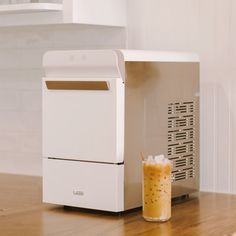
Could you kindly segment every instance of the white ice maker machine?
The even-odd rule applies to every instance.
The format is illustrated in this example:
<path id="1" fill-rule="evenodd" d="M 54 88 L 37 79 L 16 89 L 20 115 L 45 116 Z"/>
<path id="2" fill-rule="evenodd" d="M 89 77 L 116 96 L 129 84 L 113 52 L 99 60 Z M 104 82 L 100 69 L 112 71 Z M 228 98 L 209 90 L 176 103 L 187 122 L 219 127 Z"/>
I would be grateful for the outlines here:
<path id="1" fill-rule="evenodd" d="M 71 51 L 52 51 L 45 54 L 43 61 L 45 76 L 42 83 L 43 89 L 43 202 L 116 212 L 123 211 L 141 206 L 142 202 L 141 187 L 141 168 L 140 151 L 149 154 L 163 154 L 173 161 L 173 197 L 185 195 L 198 191 L 199 185 L 199 63 L 197 55 L 184 53 L 118 50 L 75 50 Z"/>

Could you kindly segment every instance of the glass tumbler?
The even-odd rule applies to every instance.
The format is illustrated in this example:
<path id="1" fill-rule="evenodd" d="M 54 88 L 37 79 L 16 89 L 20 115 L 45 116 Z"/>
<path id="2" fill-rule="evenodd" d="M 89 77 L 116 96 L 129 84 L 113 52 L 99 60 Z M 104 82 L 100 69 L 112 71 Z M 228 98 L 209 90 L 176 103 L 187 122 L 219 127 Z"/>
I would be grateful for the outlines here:
<path id="1" fill-rule="evenodd" d="M 153 157 L 149 156 L 145 161 L 144 159 L 142 164 L 143 170 L 143 215 L 144 219 L 148 221 L 152 221 L 163 222 L 169 220 L 171 217 L 171 172 L 172 166 L 170 161 L 162 155 Z"/>

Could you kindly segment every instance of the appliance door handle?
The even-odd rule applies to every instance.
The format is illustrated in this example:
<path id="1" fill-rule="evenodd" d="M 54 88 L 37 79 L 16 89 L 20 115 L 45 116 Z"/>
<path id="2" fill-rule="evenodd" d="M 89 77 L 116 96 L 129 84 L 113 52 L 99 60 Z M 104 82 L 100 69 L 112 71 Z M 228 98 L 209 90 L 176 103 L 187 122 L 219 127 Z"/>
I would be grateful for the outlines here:
<path id="1" fill-rule="evenodd" d="M 56 81 L 52 80 L 54 81 L 45 81 L 47 88 L 47 89 L 52 90 L 109 90 L 108 82 L 106 81 Z"/>

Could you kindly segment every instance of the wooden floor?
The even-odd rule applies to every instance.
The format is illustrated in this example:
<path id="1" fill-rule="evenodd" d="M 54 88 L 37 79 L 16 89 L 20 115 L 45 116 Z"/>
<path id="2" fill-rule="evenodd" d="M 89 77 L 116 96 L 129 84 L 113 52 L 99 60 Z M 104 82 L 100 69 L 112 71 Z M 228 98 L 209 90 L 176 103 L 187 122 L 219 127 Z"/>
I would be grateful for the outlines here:
<path id="1" fill-rule="evenodd" d="M 180 236 L 211 235 L 218 236 L 230 235 L 236 232 L 236 196 L 232 195 L 205 193 L 201 193 L 199 197 L 180 204 L 174 205 L 172 209 L 172 218 L 169 222 L 163 223 L 150 223 L 143 220 L 141 214 L 141 210 L 139 210 L 121 215 L 111 215 L 98 212 L 90 212 L 67 209 L 53 205 L 41 204 L 41 178 L 0 174 L 0 236 L 7 236 L 11 235 L 18 236 L 37 236 L 41 235 L 56 236 L 74 236 L 78 235 L 85 236 L 91 236 L 95 235 L 108 236 L 133 235 L 164 236 L 175 235 Z"/>

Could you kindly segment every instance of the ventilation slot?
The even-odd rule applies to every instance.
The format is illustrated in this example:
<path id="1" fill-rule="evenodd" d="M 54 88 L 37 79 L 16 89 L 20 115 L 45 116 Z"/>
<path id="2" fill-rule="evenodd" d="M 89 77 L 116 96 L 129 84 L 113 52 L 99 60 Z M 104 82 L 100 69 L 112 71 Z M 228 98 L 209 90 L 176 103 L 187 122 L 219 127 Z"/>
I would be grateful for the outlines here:
<path id="1" fill-rule="evenodd" d="M 192 116 L 182 116 L 184 117 L 179 118 L 181 117 L 170 117 L 168 120 L 168 128 L 177 128 L 184 127 L 193 126 L 194 124 L 194 117 Z"/>
<path id="2" fill-rule="evenodd" d="M 172 142 L 184 140 L 184 141 L 189 139 L 193 139 L 194 135 L 194 131 L 193 128 L 189 128 L 191 129 L 184 129 L 180 131 L 178 129 L 176 130 L 170 130 L 168 133 L 168 142 Z"/>
<path id="3" fill-rule="evenodd" d="M 173 177 L 174 181 L 185 180 L 186 178 L 186 172 L 179 172 L 175 173 L 173 173 L 174 175 L 174 179 Z"/>
<path id="4" fill-rule="evenodd" d="M 185 169 L 177 171 L 174 171 L 172 172 L 173 176 L 173 181 L 175 182 L 181 180 L 190 179 L 188 178 L 193 178 L 194 176 L 194 169 L 192 168 L 185 168 Z"/>
<path id="5" fill-rule="evenodd" d="M 195 127 L 195 104 L 193 101 L 187 102 L 170 103 L 168 106 L 168 157 L 173 163 L 173 170 L 172 172 L 174 181 L 178 181 L 183 180 L 190 178 L 194 178 L 195 152 L 194 142 L 195 134 L 194 125 Z"/>
<path id="6" fill-rule="evenodd" d="M 186 165 L 186 159 L 180 159 L 175 161 L 175 166 L 176 168 L 181 167 L 187 166 Z"/>
<path id="7" fill-rule="evenodd" d="M 182 103 L 170 103 L 168 109 L 168 113 L 169 115 L 174 114 L 174 115 L 182 113 L 186 114 L 189 113 L 193 113 L 194 111 L 194 102 L 184 102 Z"/>

